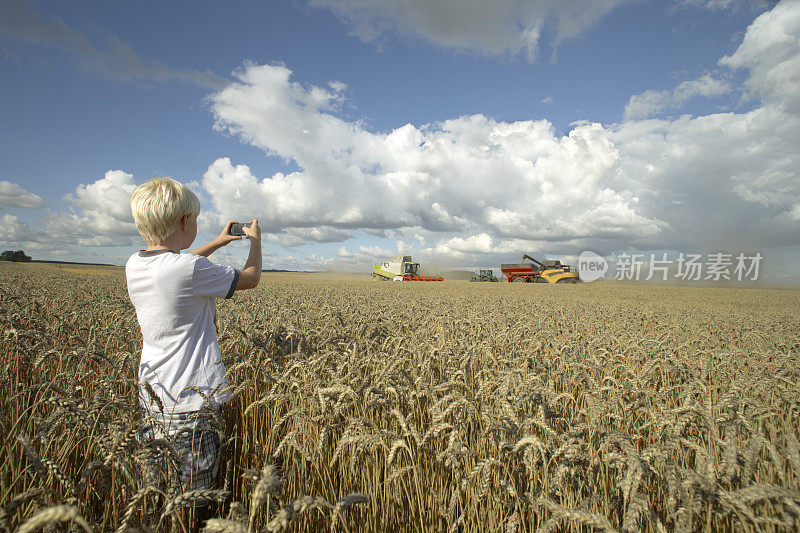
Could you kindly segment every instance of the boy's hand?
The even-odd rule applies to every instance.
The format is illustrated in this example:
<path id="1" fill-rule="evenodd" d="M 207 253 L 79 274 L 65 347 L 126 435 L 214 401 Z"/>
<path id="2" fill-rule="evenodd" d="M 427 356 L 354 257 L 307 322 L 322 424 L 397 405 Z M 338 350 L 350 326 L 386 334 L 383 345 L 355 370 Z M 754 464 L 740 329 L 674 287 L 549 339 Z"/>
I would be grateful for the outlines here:
<path id="1" fill-rule="evenodd" d="M 240 236 L 230 234 L 231 226 L 234 224 L 238 223 L 238 221 L 232 220 L 228 221 L 225 227 L 217 238 L 216 240 L 222 247 L 232 242 L 243 238 Z"/>
<path id="2" fill-rule="evenodd" d="M 258 241 L 260 242 L 261 238 L 261 231 L 257 219 L 253 219 L 250 223 L 251 223 L 250 227 L 243 227 L 244 237 L 248 239 Z"/>

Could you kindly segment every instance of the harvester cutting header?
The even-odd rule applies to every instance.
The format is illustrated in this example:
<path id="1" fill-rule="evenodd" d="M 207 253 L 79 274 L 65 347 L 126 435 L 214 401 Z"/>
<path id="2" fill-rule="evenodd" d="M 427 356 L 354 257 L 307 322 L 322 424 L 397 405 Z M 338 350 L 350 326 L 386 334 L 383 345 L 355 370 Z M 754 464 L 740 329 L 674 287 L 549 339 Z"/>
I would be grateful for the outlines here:
<path id="1" fill-rule="evenodd" d="M 385 261 L 380 264 L 373 267 L 372 277 L 385 281 L 444 281 L 442 277 L 419 276 L 419 263 L 413 262 L 411 256 L 401 255 L 395 255 L 392 261 Z"/>

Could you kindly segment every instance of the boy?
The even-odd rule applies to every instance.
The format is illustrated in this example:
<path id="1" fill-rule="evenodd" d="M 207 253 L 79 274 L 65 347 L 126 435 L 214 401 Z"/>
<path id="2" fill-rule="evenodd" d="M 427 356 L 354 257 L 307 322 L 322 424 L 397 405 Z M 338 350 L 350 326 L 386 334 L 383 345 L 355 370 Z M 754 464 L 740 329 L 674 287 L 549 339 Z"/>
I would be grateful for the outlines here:
<path id="1" fill-rule="evenodd" d="M 260 230 L 256 219 L 243 231 L 250 242 L 250 254 L 242 271 L 213 263 L 207 257 L 216 250 L 242 237 L 230 235 L 230 227 L 236 221 L 230 221 L 217 238 L 189 253 L 181 254 L 196 238 L 200 202 L 187 187 L 169 178 L 155 178 L 137 188 L 131 198 L 131 208 L 136 225 L 148 247 L 132 255 L 126 265 L 127 288 L 141 327 L 143 342 L 139 374 L 142 425 L 140 431 L 145 439 L 168 439 L 180 459 L 179 475 L 183 491 L 210 488 L 216 476 L 219 435 L 214 429 L 220 405 L 230 398 L 216 332 L 216 313 L 215 298 L 230 298 L 235 291 L 257 287 L 261 274 L 261 253 Z"/>

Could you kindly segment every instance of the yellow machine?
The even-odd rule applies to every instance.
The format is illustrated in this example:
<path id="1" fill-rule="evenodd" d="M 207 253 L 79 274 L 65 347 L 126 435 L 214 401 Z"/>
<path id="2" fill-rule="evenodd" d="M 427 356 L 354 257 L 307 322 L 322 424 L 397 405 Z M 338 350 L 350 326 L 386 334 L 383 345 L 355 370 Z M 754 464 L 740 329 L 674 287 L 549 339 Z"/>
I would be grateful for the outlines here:
<path id="1" fill-rule="evenodd" d="M 572 272 L 570 265 L 562 265 L 560 261 L 556 260 L 548 260 L 541 262 L 524 253 L 522 259 L 523 262 L 519 264 L 501 264 L 501 270 L 510 282 L 559 283 L 576 283 L 580 281 L 579 277 L 577 272 Z M 532 263 L 524 263 L 525 259 L 529 259 Z"/>

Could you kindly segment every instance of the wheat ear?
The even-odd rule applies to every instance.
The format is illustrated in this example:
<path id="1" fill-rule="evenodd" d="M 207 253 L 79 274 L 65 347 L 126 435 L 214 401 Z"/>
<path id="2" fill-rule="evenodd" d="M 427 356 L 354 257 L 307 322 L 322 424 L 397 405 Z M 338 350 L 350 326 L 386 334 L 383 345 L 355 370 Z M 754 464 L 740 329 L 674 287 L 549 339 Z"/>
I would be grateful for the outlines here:
<path id="1" fill-rule="evenodd" d="M 31 533 L 50 523 L 57 522 L 73 521 L 79 525 L 87 532 L 92 533 L 92 529 L 78 511 L 76 507 L 69 505 L 58 505 L 44 509 L 25 522 L 17 531 L 17 533 Z"/>

